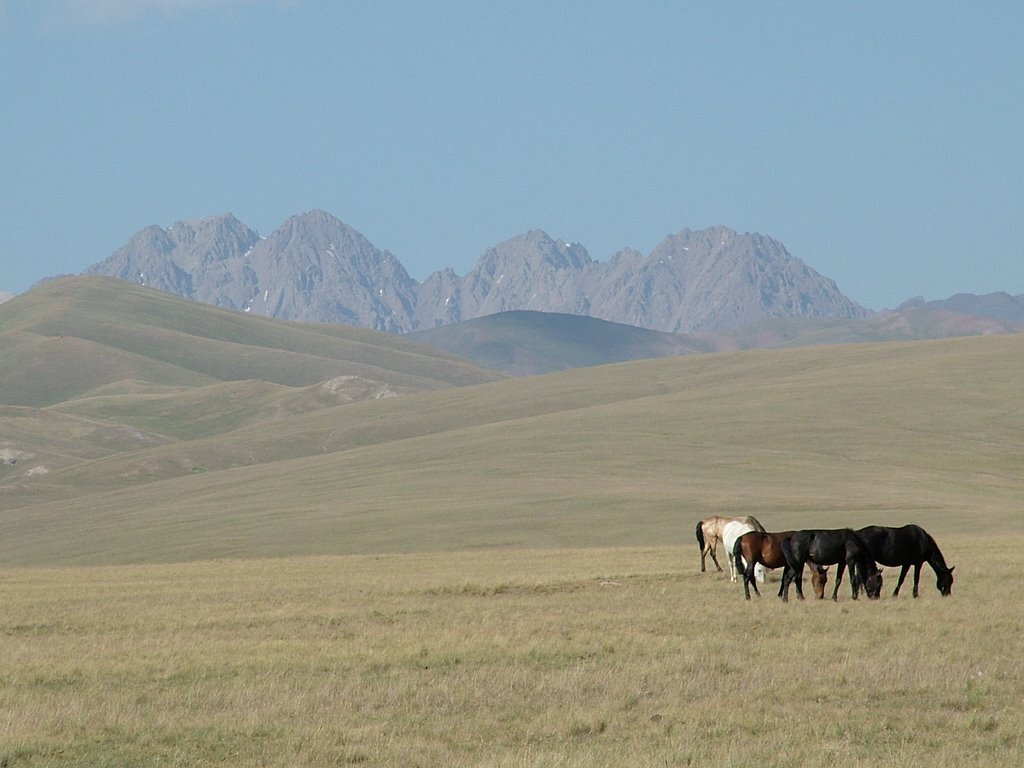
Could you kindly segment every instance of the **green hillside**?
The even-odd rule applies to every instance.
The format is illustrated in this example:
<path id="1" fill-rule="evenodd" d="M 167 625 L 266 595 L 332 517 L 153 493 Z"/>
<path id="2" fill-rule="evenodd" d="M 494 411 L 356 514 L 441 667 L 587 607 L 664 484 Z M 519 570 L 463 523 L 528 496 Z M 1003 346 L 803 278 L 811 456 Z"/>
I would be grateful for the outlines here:
<path id="1" fill-rule="evenodd" d="M 392 384 L 411 391 L 495 380 L 499 376 L 457 358 L 391 335 L 349 326 L 300 324 L 255 317 L 189 301 L 163 292 L 108 278 L 78 277 L 53 280 L 0 306 L 0 404 L 42 407 L 89 395 L 126 381 L 163 386 L 196 387 L 227 381 L 259 380 L 291 387 L 308 387 L 341 374 Z"/>
<path id="2" fill-rule="evenodd" d="M 194 410 L 226 414 L 196 430 L 195 436 L 81 461 L 0 486 L 5 510 L 0 527 L 0 555 L 9 563 L 126 562 L 301 554 L 395 552 L 513 546 L 603 546 L 691 542 L 696 519 L 711 514 L 753 513 L 773 528 L 917 521 L 938 532 L 1022 530 L 1019 499 L 1024 498 L 1024 408 L 1019 401 L 1019 382 L 1024 380 L 1024 336 L 1008 335 L 939 341 L 835 346 L 666 358 L 375 399 L 260 419 L 232 417 L 232 396 L 237 411 L 260 412 L 280 402 L 267 382 L 240 393 L 218 384 L 186 390 L 199 401 Z M 67 419 L 180 422 L 189 411 L 173 392 L 118 392 L 108 390 L 91 403 L 68 403 L 46 409 Z"/>

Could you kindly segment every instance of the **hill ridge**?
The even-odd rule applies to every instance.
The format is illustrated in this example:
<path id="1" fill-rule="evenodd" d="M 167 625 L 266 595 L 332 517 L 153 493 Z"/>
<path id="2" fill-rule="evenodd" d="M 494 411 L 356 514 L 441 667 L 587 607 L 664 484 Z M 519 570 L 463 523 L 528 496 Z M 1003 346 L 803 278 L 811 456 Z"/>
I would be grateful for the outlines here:
<path id="1" fill-rule="evenodd" d="M 86 276 L 52 280 L 0 306 L 0 402 L 10 405 L 46 406 L 66 401 L 126 379 L 192 388 L 220 381 L 258 379 L 291 387 L 307 387 L 344 374 L 388 383 L 402 391 L 476 383 L 498 379 L 497 374 L 443 352 L 394 335 L 338 325 L 311 325 L 251 316 L 193 302 L 161 291 L 104 277 Z"/>

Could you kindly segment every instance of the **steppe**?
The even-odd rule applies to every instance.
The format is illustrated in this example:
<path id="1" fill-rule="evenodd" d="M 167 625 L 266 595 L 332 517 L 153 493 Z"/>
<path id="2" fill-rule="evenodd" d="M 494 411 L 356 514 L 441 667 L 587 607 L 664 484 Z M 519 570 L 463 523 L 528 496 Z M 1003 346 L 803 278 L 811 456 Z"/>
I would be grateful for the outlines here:
<path id="1" fill-rule="evenodd" d="M 1018 766 L 1024 758 L 1021 568 L 1024 564 L 1023 335 L 670 357 L 510 380 L 405 341 L 366 332 L 256 320 L 92 278 L 57 282 L 0 306 L 0 506 L 0 758 L 10 766 L 221 765 L 225 766 L 412 765 L 538 766 L 709 765 Z M 708 514 L 755 514 L 771 529 L 919 522 L 935 536 L 957 577 L 952 596 L 941 598 L 925 565 L 920 598 L 891 597 L 892 569 L 881 600 L 795 601 L 783 605 L 771 593 L 747 603 L 740 587 L 716 572 L 700 573 L 694 525 Z"/>

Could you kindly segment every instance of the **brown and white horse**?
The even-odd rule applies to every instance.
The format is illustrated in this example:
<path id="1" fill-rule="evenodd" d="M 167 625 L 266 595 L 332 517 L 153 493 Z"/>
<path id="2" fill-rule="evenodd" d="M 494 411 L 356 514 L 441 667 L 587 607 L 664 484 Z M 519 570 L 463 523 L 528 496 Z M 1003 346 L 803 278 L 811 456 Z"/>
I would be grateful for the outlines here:
<path id="1" fill-rule="evenodd" d="M 722 540 L 725 526 L 730 522 L 736 521 L 750 525 L 756 531 L 765 531 L 764 527 L 754 516 L 735 517 L 711 516 L 698 522 L 696 528 L 696 536 L 701 555 L 701 572 L 706 571 L 706 557 L 709 553 L 719 572 L 723 570 L 717 559 L 716 552 L 718 543 Z"/>
<path id="2" fill-rule="evenodd" d="M 745 533 L 756 530 L 751 524 L 737 521 L 731 521 L 724 526 L 722 540 L 728 560 L 731 581 L 736 583 L 738 569 L 741 574 L 745 572 L 746 566 L 746 560 L 737 565 L 735 558 L 729 554 L 733 552 L 736 540 Z M 766 570 L 763 564 L 757 563 L 755 567 L 755 578 L 762 583 L 766 582 Z"/>

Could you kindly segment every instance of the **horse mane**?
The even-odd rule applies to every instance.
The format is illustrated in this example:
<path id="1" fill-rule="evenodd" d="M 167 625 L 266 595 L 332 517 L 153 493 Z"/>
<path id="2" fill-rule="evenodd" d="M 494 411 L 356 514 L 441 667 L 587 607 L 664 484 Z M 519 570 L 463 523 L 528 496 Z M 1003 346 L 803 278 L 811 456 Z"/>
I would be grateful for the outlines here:
<path id="1" fill-rule="evenodd" d="M 927 561 L 935 570 L 935 563 L 937 563 L 944 569 L 949 570 L 944 557 L 937 543 L 932 535 L 921 526 L 915 526 L 920 532 L 926 544 L 926 548 Z"/>
<path id="2" fill-rule="evenodd" d="M 767 532 L 766 528 L 763 525 L 755 516 L 749 515 L 748 518 L 757 530 L 763 533 Z"/>

